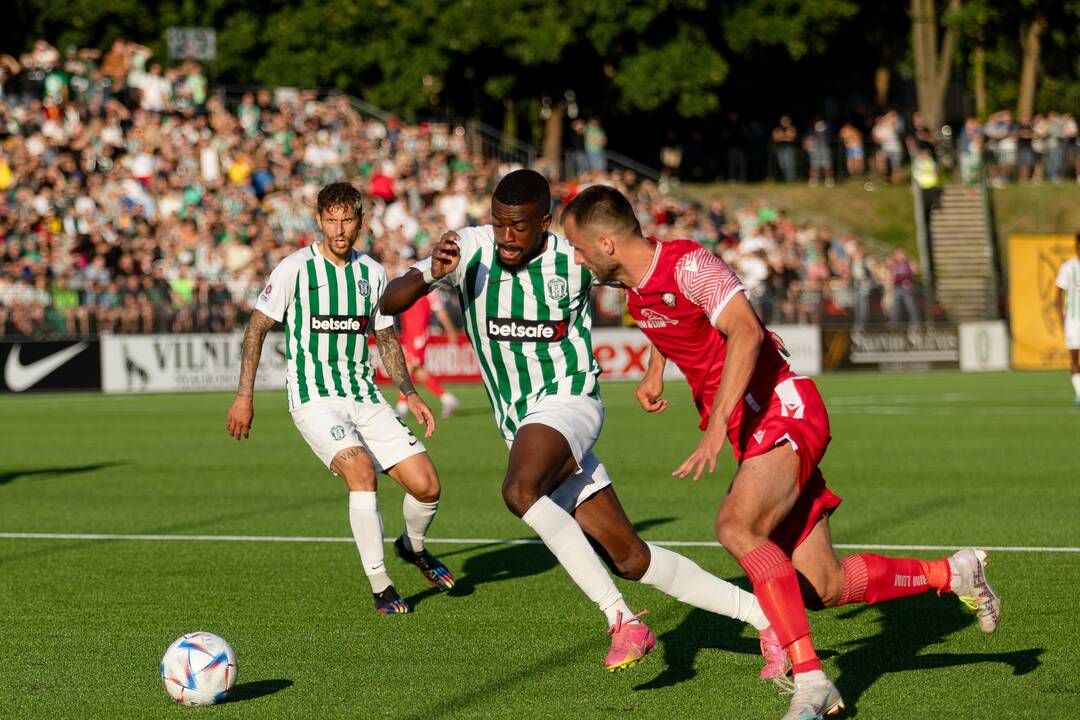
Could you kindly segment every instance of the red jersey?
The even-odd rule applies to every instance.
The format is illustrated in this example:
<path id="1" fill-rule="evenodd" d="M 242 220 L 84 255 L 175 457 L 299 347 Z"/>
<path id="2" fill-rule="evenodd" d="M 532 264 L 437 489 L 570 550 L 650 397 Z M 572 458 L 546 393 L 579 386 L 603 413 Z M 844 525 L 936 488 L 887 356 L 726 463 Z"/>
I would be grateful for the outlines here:
<path id="1" fill-rule="evenodd" d="M 719 386 L 726 353 L 726 338 L 715 326 L 715 321 L 730 300 L 744 289 L 737 275 L 723 260 L 698 243 L 689 240 L 659 241 L 649 238 L 656 247 L 652 263 L 639 284 L 627 293 L 628 310 L 640 328 L 661 353 L 680 368 L 691 388 L 695 404 L 702 419 L 701 429 L 707 425 L 713 401 Z M 769 404 L 773 391 L 779 382 L 795 375 L 766 331 L 744 401 L 735 407 L 728 422 L 728 431 L 735 431 L 741 422 L 744 407 L 748 407 L 752 416 Z"/>

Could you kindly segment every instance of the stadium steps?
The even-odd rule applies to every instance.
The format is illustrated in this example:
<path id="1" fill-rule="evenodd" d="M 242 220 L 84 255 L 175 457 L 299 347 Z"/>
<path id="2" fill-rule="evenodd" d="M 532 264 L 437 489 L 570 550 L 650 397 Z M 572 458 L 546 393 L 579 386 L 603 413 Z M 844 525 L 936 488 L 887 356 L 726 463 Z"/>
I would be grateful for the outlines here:
<path id="1" fill-rule="evenodd" d="M 992 318 L 997 317 L 998 295 L 992 243 L 993 236 L 987 204 L 988 200 L 983 188 L 966 186 L 945 186 L 939 205 L 931 211 L 929 227 L 937 298 L 953 320 L 960 321 Z"/>

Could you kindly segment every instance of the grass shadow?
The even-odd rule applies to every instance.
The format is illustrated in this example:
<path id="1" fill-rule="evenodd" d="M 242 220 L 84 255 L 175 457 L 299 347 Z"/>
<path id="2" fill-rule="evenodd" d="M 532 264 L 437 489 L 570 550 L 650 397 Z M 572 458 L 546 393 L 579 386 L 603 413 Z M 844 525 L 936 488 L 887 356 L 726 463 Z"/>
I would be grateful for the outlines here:
<path id="1" fill-rule="evenodd" d="M 127 463 L 114 461 L 63 467 L 47 467 L 27 469 L 11 470 L 0 472 L 0 485 L 4 485 L 21 478 L 43 478 L 67 476 L 120 466 Z"/>
<path id="2" fill-rule="evenodd" d="M 528 545 L 500 545 L 491 550 L 468 557 L 463 564 L 455 586 L 447 593 L 452 597 L 465 597 L 473 594 L 478 586 L 488 583 L 512 580 L 537 575 L 555 567 L 557 563 L 556 559 L 548 549 L 542 544 Z"/>
<path id="3" fill-rule="evenodd" d="M 694 666 L 698 654 L 703 650 L 716 650 L 760 656 L 759 642 L 755 637 L 742 637 L 746 626 L 739 621 L 694 607 L 684 618 L 677 627 L 658 636 L 658 642 L 662 647 L 666 667 L 656 676 L 650 680 L 634 687 L 636 691 L 665 688 L 693 679 L 698 674 Z M 836 655 L 835 651 L 819 650 L 819 657 L 826 658 Z M 741 579 L 728 581 L 741 586 Z"/>
<path id="4" fill-rule="evenodd" d="M 857 714 L 856 702 L 876 681 L 886 674 L 988 663 L 1004 664 L 1016 676 L 1028 674 L 1038 667 L 1044 647 L 996 653 L 936 653 L 920 654 L 925 648 L 943 642 L 948 635 L 960 630 L 977 633 L 972 616 L 956 598 L 949 596 L 938 598 L 930 592 L 895 602 L 883 603 L 872 608 L 880 613 L 879 622 L 881 630 L 877 635 L 848 642 L 836 661 L 839 673 L 835 681 L 853 716 Z M 854 617 L 871 610 L 870 606 L 862 605 L 841 613 L 841 619 Z"/>
<path id="5" fill-rule="evenodd" d="M 224 703 L 229 703 L 247 701 L 274 694 L 280 691 L 290 687 L 294 684 L 292 680 L 279 678 L 247 682 L 236 685 L 226 696 Z"/>

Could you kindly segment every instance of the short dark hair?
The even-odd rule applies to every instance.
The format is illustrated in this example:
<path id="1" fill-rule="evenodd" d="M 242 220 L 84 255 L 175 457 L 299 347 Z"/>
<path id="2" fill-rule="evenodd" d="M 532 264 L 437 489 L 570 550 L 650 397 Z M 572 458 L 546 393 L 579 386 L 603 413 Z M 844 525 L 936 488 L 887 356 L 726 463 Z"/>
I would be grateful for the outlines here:
<path id="1" fill-rule="evenodd" d="M 317 213 L 321 216 L 325 210 L 336 207 L 353 209 L 360 215 L 363 211 L 363 197 L 361 192 L 347 181 L 337 181 L 324 186 L 317 195 Z"/>
<path id="2" fill-rule="evenodd" d="M 541 206 L 546 214 L 551 210 L 551 197 L 549 184 L 545 177 L 536 171 L 527 169 L 520 169 L 507 174 L 498 184 L 494 192 L 493 198 L 502 204 L 514 206 L 537 204 Z"/>
<path id="3" fill-rule="evenodd" d="M 623 232 L 642 234 L 641 226 L 629 201 L 623 194 L 611 186 L 595 185 L 582 190 L 567 204 L 562 213 L 562 221 L 564 225 L 571 217 L 579 226 L 588 226 L 598 224 Z"/>

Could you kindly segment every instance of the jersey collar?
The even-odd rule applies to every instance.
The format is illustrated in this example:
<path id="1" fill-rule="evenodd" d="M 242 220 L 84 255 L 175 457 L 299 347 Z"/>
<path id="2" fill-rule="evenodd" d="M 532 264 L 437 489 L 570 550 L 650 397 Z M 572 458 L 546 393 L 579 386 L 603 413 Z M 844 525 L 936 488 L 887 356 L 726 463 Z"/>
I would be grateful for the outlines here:
<path id="1" fill-rule="evenodd" d="M 661 242 L 654 237 L 650 236 L 647 241 L 654 244 L 655 248 L 653 257 L 649 267 L 637 285 L 632 289 L 637 293 L 641 293 L 643 287 L 649 282 L 659 260 L 661 252 Z"/>

